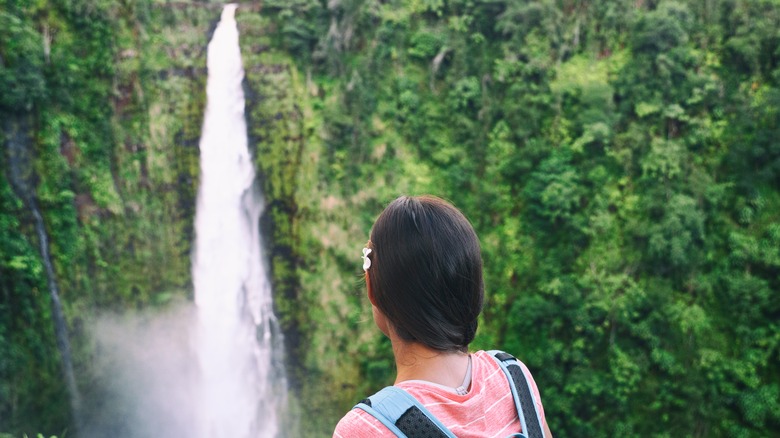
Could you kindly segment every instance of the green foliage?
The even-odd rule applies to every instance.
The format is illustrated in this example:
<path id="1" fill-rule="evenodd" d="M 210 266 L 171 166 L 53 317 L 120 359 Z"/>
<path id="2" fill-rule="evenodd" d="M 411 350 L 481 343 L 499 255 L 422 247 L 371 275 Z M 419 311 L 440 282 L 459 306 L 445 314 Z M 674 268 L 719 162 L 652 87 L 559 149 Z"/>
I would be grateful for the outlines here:
<path id="1" fill-rule="evenodd" d="M 11 112 L 18 110 L 29 111 L 44 98 L 46 92 L 43 71 L 44 60 L 40 48 L 40 37 L 34 30 L 29 22 L 24 21 L 19 17 L 0 9 L 0 55 L 0 85 L 4 91 L 0 96 L 0 111 Z"/>
<path id="2" fill-rule="evenodd" d="M 272 0 L 263 3 L 264 13 L 272 17 L 272 22 L 277 28 L 275 35 L 279 37 L 279 44 L 292 55 L 309 59 L 321 36 L 327 23 L 321 2 L 310 0 L 297 0 L 293 1 L 283 0 Z"/>
<path id="3" fill-rule="evenodd" d="M 349 51 L 323 52 L 324 59 L 300 59 L 298 69 L 311 74 L 308 119 L 322 132 L 322 144 L 308 140 L 319 170 L 317 182 L 300 180 L 300 189 L 314 193 L 317 206 L 298 216 L 300 237 L 317 259 L 301 258 L 300 297 L 323 308 L 305 313 L 314 331 L 334 323 L 340 327 L 304 340 L 315 353 L 303 366 L 345 411 L 360 397 L 388 382 L 387 345 L 360 322 L 371 318 L 364 301 L 355 299 L 353 258 L 368 233 L 373 214 L 398 193 L 432 192 L 452 200 L 472 219 L 482 240 L 489 299 L 475 347 L 515 350 L 536 373 L 553 432 L 565 435 L 620 435 L 719 436 L 737 427 L 747 436 L 760 436 L 778 425 L 769 401 L 777 387 L 777 315 L 775 251 L 771 251 L 777 215 L 776 86 L 777 2 L 647 2 L 641 6 L 627 1 L 575 4 L 548 2 L 399 2 L 380 9 L 378 24 L 354 32 Z M 303 430 L 326 434 L 328 419 L 324 421 Z M 330 428 L 339 416 L 338 408 L 327 413 L 312 406 L 317 415 L 332 415 Z M 319 46 L 333 37 L 322 29 Z M 329 16 L 343 26 L 341 11 Z M 356 351 L 360 339 L 370 343 Z"/>
<path id="4" fill-rule="evenodd" d="M 408 50 L 409 54 L 413 57 L 419 58 L 424 61 L 430 61 L 437 55 L 444 45 L 443 37 L 440 32 L 421 31 L 413 35 L 410 40 L 411 46 Z"/>

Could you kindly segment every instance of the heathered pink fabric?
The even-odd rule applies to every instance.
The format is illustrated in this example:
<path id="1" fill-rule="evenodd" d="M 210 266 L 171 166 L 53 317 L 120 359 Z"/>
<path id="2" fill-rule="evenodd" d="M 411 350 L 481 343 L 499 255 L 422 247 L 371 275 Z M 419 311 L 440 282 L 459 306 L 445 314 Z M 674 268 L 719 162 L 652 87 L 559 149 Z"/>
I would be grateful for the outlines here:
<path id="1" fill-rule="evenodd" d="M 490 355 L 483 350 L 472 354 L 472 385 L 467 395 L 458 395 L 452 390 L 421 381 L 412 381 L 402 382 L 396 385 L 411 394 L 458 437 L 503 437 L 522 431 L 506 376 Z M 396 436 L 374 417 L 360 409 L 353 409 L 344 416 L 336 427 L 333 436 L 340 438 L 367 437 L 392 437 Z M 544 413 L 538 389 L 528 369 L 521 362 L 521 367 L 531 383 L 537 402 L 537 407 L 544 423 Z"/>

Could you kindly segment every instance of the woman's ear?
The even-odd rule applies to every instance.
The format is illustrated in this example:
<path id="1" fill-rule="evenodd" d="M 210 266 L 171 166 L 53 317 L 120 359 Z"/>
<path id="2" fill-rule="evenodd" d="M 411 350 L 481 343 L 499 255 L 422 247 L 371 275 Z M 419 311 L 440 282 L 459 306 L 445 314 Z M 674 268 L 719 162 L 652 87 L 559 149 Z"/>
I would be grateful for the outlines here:
<path id="1" fill-rule="evenodd" d="M 370 275 L 368 271 L 365 271 L 365 277 L 367 292 L 368 298 L 372 305 L 376 306 L 376 303 L 372 288 L 370 279 Z"/>
<path id="2" fill-rule="evenodd" d="M 366 270 L 365 275 L 368 299 L 372 305 L 372 313 L 374 321 L 376 325 L 386 336 L 390 337 L 390 324 L 385 316 L 376 304 L 376 300 L 372 286 L 371 287 L 370 274 Z"/>

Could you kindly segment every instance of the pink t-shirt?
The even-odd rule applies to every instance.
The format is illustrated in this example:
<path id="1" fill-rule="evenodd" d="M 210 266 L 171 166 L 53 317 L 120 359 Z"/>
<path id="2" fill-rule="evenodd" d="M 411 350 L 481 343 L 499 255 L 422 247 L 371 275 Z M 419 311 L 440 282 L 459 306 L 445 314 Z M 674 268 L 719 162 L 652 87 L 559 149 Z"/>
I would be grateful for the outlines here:
<path id="1" fill-rule="evenodd" d="M 452 389 L 428 382 L 416 380 L 401 382 L 395 386 L 403 389 L 413 396 L 440 421 L 458 437 L 505 437 L 513 433 L 522 432 L 519 420 L 507 378 L 493 358 L 484 350 L 472 354 L 472 383 L 468 393 L 460 396 Z M 333 436 L 341 438 L 364 437 L 396 437 L 393 433 L 374 417 L 361 409 L 353 409 L 342 418 L 336 427 Z M 538 389 L 528 369 L 521 363 L 521 367 L 529 380 L 537 402 L 537 408 L 544 424 L 546 422 Z"/>

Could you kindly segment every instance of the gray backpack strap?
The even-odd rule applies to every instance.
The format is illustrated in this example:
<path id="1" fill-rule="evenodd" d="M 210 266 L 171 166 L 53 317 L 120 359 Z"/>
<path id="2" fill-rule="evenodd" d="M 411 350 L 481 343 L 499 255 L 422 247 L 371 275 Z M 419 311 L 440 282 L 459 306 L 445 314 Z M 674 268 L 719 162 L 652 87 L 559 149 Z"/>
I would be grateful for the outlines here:
<path id="1" fill-rule="evenodd" d="M 514 356 L 499 350 L 492 350 L 488 352 L 496 361 L 503 371 L 507 378 L 510 386 L 523 432 L 527 438 L 544 438 L 543 427 L 540 413 L 538 412 L 536 398 L 531 389 L 531 384 L 523 371 L 519 362 Z"/>
<path id="2" fill-rule="evenodd" d="M 457 438 L 452 433 L 421 404 L 412 396 L 401 388 L 391 386 L 386 387 L 367 399 L 357 404 L 353 409 L 361 409 L 377 419 L 398 437 L 443 438 Z"/>

